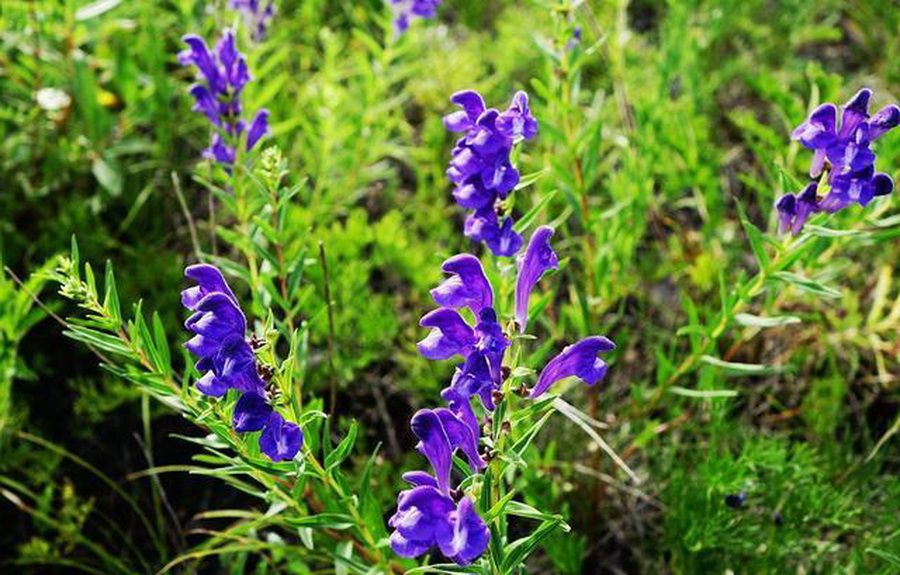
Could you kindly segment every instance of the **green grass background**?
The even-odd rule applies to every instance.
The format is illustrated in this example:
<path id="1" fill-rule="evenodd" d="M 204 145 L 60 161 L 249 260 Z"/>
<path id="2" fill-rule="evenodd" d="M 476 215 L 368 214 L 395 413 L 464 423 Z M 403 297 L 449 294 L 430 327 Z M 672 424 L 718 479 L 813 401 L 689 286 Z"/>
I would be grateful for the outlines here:
<path id="1" fill-rule="evenodd" d="M 800 186 L 811 155 L 789 139 L 790 130 L 820 101 L 843 102 L 862 86 L 872 87 L 879 107 L 900 96 L 900 10 L 891 2 L 721 0 L 564 2 L 445 0 L 436 21 L 419 22 L 399 41 L 390 39 L 388 11 L 377 1 L 284 0 L 265 43 L 241 42 L 255 79 L 245 92 L 247 110 L 265 106 L 271 111 L 272 134 L 300 191 L 289 212 L 286 258 L 314 257 L 320 240 L 328 250 L 341 387 L 336 413 L 361 420 L 367 447 L 383 442 L 376 495 L 389 512 L 402 471 L 416 464 L 406 423 L 414 409 L 434 404 L 453 367 L 447 362 L 426 362 L 413 347 L 443 258 L 468 248 L 444 173 L 453 140 L 440 123 L 454 91 L 473 87 L 499 108 L 520 88 L 529 92 L 542 131 L 520 147 L 518 166 L 536 181 L 514 195 L 518 214 L 543 204 L 542 219 L 555 223 L 563 269 L 544 283 L 535 330 L 543 342 L 534 366 L 564 343 L 603 332 L 618 342 L 607 381 L 595 391 L 573 387 L 566 399 L 608 425 L 602 436 L 643 479 L 634 484 L 580 429 L 563 420 L 548 428 L 519 486 L 523 500 L 569 515 L 574 533 L 553 536 L 527 567 L 531 573 L 805 573 L 892 574 L 900 572 L 900 447 L 889 436 L 900 428 L 900 298 L 898 194 L 812 222 L 824 228 L 786 269 L 811 281 L 764 281 L 721 328 L 723 300 L 751 283 L 760 266 L 741 216 L 774 239 L 773 199 Z M 78 238 L 83 258 L 114 263 L 123 301 L 137 301 L 159 312 L 171 342 L 180 342 L 182 268 L 195 259 L 191 232 L 175 191 L 180 190 L 204 251 L 217 242 L 203 179 L 209 168 L 198 161 L 209 130 L 185 93 L 192 74 L 175 63 L 182 33 L 212 36 L 239 19 L 220 2 L 168 1 L 100 2 L 3 0 L 0 14 L 0 260 L 24 280 Z M 40 309 L 29 295 L 42 291 L 40 278 L 20 287 L 8 273 L 0 281 L 0 419 L 1 557 L 8 572 L 60 573 L 96 561 L 82 539 L 133 562 L 135 573 L 153 572 L 186 548 L 175 536 L 164 550 L 151 549 L 120 499 L 58 450 L 39 448 L 22 433 L 44 437 L 104 471 L 141 504 L 159 504 L 148 481 L 127 478 L 148 465 L 146 438 L 159 465 L 188 462 L 193 449 L 172 435 L 192 428 L 98 366 L 88 351 L 62 337 L 48 314 L 69 311 L 51 289 L 44 290 Z M 205 539 L 189 529 L 197 512 L 252 504 L 222 483 L 172 473 L 161 479 L 189 543 Z M 310 322 L 311 392 L 325 392 L 327 329 L 321 270 L 313 265 L 298 290 L 299 314 Z M 309 573 L 316 569 L 291 557 L 235 552 L 184 567 L 224 573 Z M 900 136 L 894 132 L 877 143 L 880 169 L 900 178 Z M 71 102 L 61 110 L 45 111 L 35 101 L 42 87 L 64 90 Z M 584 31 L 577 58 L 564 56 L 564 40 L 574 24 Z M 748 316 L 799 318 L 763 329 Z M 725 505 L 725 496 L 745 490 L 748 498 L 740 510 Z M 266 310 L 257 304 L 247 313 L 262 320 Z"/>

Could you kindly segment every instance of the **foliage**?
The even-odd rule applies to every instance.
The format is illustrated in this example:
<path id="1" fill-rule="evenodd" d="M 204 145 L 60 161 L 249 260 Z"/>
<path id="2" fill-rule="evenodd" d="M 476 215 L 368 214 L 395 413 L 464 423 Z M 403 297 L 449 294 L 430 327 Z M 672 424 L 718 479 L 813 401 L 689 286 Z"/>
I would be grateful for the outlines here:
<path id="1" fill-rule="evenodd" d="M 9 268 L 0 281 L 0 512 L 12 527 L 0 536 L 4 567 L 26 572 L 452 573 L 483 569 L 495 573 L 895 573 L 899 564 L 897 456 L 900 302 L 897 192 L 861 208 L 816 217 L 796 239 L 776 236 L 775 197 L 801 190 L 810 155 L 788 136 L 816 104 L 844 101 L 861 86 L 872 87 L 878 105 L 897 101 L 900 88 L 896 59 L 900 13 L 883 2 L 725 0 L 580 2 L 444 0 L 435 20 L 417 20 L 405 35 L 395 36 L 384 3 L 280 0 L 266 38 L 256 43 L 226 2 L 8 1 L 0 9 L 0 255 Z M 513 157 L 524 177 L 511 202 L 521 233 L 550 223 L 561 266 L 531 299 L 533 339 L 522 339 L 504 405 L 484 444 L 498 450 L 486 474 L 472 474 L 459 459 L 457 473 L 495 531 L 489 561 L 469 567 L 448 566 L 436 553 L 418 563 L 391 554 L 387 528 L 403 471 L 422 467 L 407 423 L 415 408 L 436 405 L 453 368 L 421 358 L 414 349 L 442 260 L 461 251 L 481 252 L 461 235 L 462 217 L 444 173 L 454 140 L 441 123 L 451 92 L 471 88 L 498 103 L 526 90 L 541 131 Z M 283 404 L 303 427 L 307 443 L 296 461 L 275 464 L 260 454 L 254 438 L 229 429 L 235 396 L 216 401 L 197 394 L 177 297 L 185 263 L 213 262 L 226 273 L 262 346 L 256 360 L 271 370 Z M 185 32 L 211 39 L 233 24 L 254 78 L 243 95 L 246 110 L 269 109 L 272 133 L 228 171 L 199 158 L 209 138 L 207 120 L 190 109 L 191 72 L 175 62 Z M 529 402 L 514 394 L 565 344 L 601 332 L 618 345 L 602 387 L 564 383 L 545 401 Z M 895 132 L 876 142 L 880 168 L 900 180 L 900 137 Z M 513 264 L 500 260 L 486 268 L 501 301 L 512 293 Z"/>

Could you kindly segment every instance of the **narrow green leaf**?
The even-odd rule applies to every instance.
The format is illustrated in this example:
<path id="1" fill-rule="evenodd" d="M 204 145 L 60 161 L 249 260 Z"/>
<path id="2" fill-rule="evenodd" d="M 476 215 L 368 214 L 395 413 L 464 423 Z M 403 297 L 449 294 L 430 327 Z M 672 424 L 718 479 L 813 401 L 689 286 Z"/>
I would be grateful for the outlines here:
<path id="1" fill-rule="evenodd" d="M 353 421 L 347 434 L 333 451 L 326 456 L 325 463 L 326 470 L 330 470 L 339 465 L 349 456 L 352 451 L 355 444 L 358 432 L 358 425 L 356 421 Z"/>
<path id="2" fill-rule="evenodd" d="M 66 336 L 86 344 L 93 346 L 102 351 L 125 356 L 132 356 L 132 350 L 121 341 L 118 337 L 85 327 L 70 325 L 68 329 L 62 333 Z"/>
<path id="3" fill-rule="evenodd" d="M 342 530 L 350 528 L 354 525 L 351 517 L 347 515 L 336 513 L 323 513 L 317 515 L 302 517 L 287 517 L 285 520 L 290 524 L 296 527 L 310 527 L 314 528 Z"/>
<path id="4" fill-rule="evenodd" d="M 739 375 L 769 375 L 783 372 L 784 368 L 776 366 L 771 366 L 760 364 L 753 364 L 734 362 L 728 362 L 712 356 L 706 355 L 701 357 L 701 361 L 706 364 L 721 368 L 730 374 Z"/>
<path id="5" fill-rule="evenodd" d="M 105 294 L 103 304 L 104 309 L 109 316 L 113 318 L 116 322 L 120 323 L 122 319 L 120 305 L 112 263 L 108 259 L 106 262 L 104 286 L 105 290 Z"/>
<path id="6" fill-rule="evenodd" d="M 501 571 L 505 574 L 509 574 L 513 573 L 524 563 L 527 558 L 545 538 L 549 536 L 556 528 L 560 526 L 560 521 L 556 520 L 549 520 L 543 522 L 532 534 L 527 537 L 519 539 L 508 546 L 506 550 L 506 554 L 501 567 Z"/>
<path id="7" fill-rule="evenodd" d="M 672 386 L 668 391 L 674 394 L 687 397 L 708 399 L 711 398 L 724 398 L 735 397 L 738 395 L 738 391 L 734 390 L 693 390 L 678 386 Z"/>
<path id="8" fill-rule="evenodd" d="M 774 274 L 775 278 L 795 286 L 803 291 L 827 298 L 840 298 L 842 294 L 839 290 L 830 287 L 822 283 L 791 272 L 781 271 Z"/>
<path id="9" fill-rule="evenodd" d="M 801 323 L 800 317 L 792 316 L 787 316 L 765 317 L 744 313 L 735 314 L 735 320 L 741 325 L 751 327 L 768 328 Z"/>

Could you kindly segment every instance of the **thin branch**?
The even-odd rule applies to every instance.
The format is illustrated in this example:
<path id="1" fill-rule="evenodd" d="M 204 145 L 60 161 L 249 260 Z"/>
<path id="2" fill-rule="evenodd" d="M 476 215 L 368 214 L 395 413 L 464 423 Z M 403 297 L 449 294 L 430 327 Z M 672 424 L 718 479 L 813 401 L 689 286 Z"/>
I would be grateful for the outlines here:
<path id="1" fill-rule="evenodd" d="M 192 216 L 190 212 L 183 194 L 181 188 L 180 182 L 175 171 L 171 171 L 171 177 L 174 191 L 182 211 L 185 217 L 195 255 L 199 261 L 202 257 L 202 252 L 199 243 L 196 227 Z"/>

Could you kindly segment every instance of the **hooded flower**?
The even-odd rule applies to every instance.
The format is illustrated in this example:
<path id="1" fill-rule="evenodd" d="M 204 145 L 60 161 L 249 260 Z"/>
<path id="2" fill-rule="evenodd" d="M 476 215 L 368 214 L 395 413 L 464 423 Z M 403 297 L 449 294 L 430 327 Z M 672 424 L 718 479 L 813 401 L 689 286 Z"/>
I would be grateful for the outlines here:
<path id="1" fill-rule="evenodd" d="M 188 89 L 195 101 L 194 110 L 203 113 L 217 130 L 212 136 L 211 145 L 202 153 L 205 157 L 228 166 L 232 165 L 236 158 L 236 144 L 242 135 L 247 132 L 245 147 L 249 151 L 268 131 L 268 111 L 264 109 L 258 110 L 248 124 L 242 115 L 241 92 L 250 80 L 249 70 L 244 56 L 237 51 L 235 33 L 227 28 L 217 43 L 214 51 L 210 51 L 204 39 L 196 35 L 187 35 L 182 38 L 188 48 L 177 55 L 180 64 L 196 66 L 199 81 Z"/>
<path id="2" fill-rule="evenodd" d="M 799 234 L 810 214 L 821 211 L 834 213 L 854 203 L 865 206 L 875 197 L 889 194 L 893 188 L 893 182 L 889 176 L 875 171 L 876 156 L 870 144 L 900 123 L 900 107 L 892 103 L 870 117 L 868 110 L 872 90 L 862 89 L 843 106 L 840 113 L 834 104 L 827 103 L 816 108 L 804 122 L 793 131 L 792 138 L 814 152 L 809 174 L 815 181 L 796 196 L 788 194 L 775 201 L 779 215 L 779 227 L 784 234 L 789 228 L 794 235 Z M 814 191 L 819 187 L 815 183 L 827 172 L 828 193 L 820 200 Z"/>
<path id="3" fill-rule="evenodd" d="M 405 474 L 403 478 L 414 487 L 401 492 L 398 497 L 398 509 L 388 522 L 394 531 L 389 539 L 395 552 L 405 557 L 416 557 L 436 546 L 444 555 L 459 564 L 468 564 L 483 553 L 489 540 L 489 531 L 474 509 L 471 499 L 463 494 L 458 505 L 450 495 L 450 473 L 453 452 L 458 449 L 465 454 L 471 466 L 476 470 L 484 469 L 485 464 L 477 450 L 477 439 L 466 424 L 448 409 L 441 408 L 433 410 L 422 409 L 412 417 L 411 428 L 420 441 L 416 448 L 430 461 L 435 476 L 419 471 Z"/>
<path id="4" fill-rule="evenodd" d="M 486 107 L 480 93 L 467 90 L 455 93 L 450 100 L 461 109 L 444 117 L 445 127 L 452 132 L 465 132 L 454 147 L 447 176 L 454 185 L 453 197 L 460 206 L 471 211 L 465 221 L 464 234 L 472 240 L 485 243 L 494 255 L 510 257 L 521 248 L 522 238 L 513 229 L 513 219 L 508 215 L 501 217 L 500 204 L 519 183 L 520 173 L 511 163 L 510 154 L 514 145 L 520 140 L 533 138 L 537 134 L 538 125 L 530 110 L 527 93 L 516 92 L 509 108 L 502 113 L 495 109 Z"/>
<path id="5" fill-rule="evenodd" d="M 436 546 L 443 555 L 460 565 L 467 565 L 484 553 L 490 538 L 489 530 L 475 510 L 471 499 L 464 495 L 457 505 L 452 498 L 432 485 L 416 485 L 415 481 L 421 481 L 421 477 L 413 476 L 412 480 L 416 486 L 399 494 L 397 512 L 389 519 L 389 526 L 395 530 L 390 537 L 391 548 L 399 555 L 412 558 L 423 554 Z"/>
<path id="6" fill-rule="evenodd" d="M 194 366 L 201 375 L 196 384 L 197 390 L 208 396 L 221 397 L 231 388 L 242 394 L 234 406 L 232 426 L 239 432 L 262 431 L 259 441 L 261 451 L 274 461 L 292 459 L 300 449 L 303 439 L 301 429 L 294 423 L 285 421 L 270 405 L 265 383 L 259 375 L 254 353 L 245 338 L 246 320 L 230 287 L 219 270 L 209 264 L 197 264 L 186 268 L 184 275 L 198 284 L 183 290 L 181 296 L 182 304 L 193 313 L 185 323 L 185 328 L 195 334 L 184 346 L 199 359 Z"/>
<path id="7" fill-rule="evenodd" d="M 485 468 L 485 463 L 478 452 L 478 439 L 464 422 L 448 409 L 439 407 L 438 409 L 422 409 L 415 413 L 411 421 L 411 429 L 418 439 L 417 450 L 427 458 L 435 473 L 437 488 L 448 493 L 453 452 L 458 449 L 464 453 L 470 464 L 476 471 Z"/>
<path id="8" fill-rule="evenodd" d="M 615 344 L 604 336 L 591 336 L 564 348 L 562 352 L 550 360 L 543 369 L 530 395 L 531 398 L 539 397 L 556 382 L 569 377 L 576 377 L 591 386 L 603 379 L 607 370 L 607 364 L 596 356 L 600 353 L 610 352 L 615 348 Z"/>
<path id="9" fill-rule="evenodd" d="M 241 391 L 261 391 L 265 385 L 257 372 L 253 353 L 245 339 L 246 320 L 231 289 L 218 269 L 205 263 L 186 267 L 185 276 L 197 282 L 196 286 L 184 290 L 181 295 L 182 304 L 194 313 L 184 323 L 186 329 L 195 335 L 184 345 L 191 353 L 198 357 L 195 367 L 201 376 L 197 383 L 197 389 L 206 395 L 221 396 L 229 389 L 237 389 Z"/>
<path id="10" fill-rule="evenodd" d="M 442 270 L 451 275 L 430 292 L 433 299 L 437 304 L 447 308 L 456 309 L 466 307 L 478 314 L 484 307 L 493 307 L 493 291 L 480 262 L 477 258 L 469 254 L 461 254 L 447 259 L 442 265 Z"/>
<path id="11" fill-rule="evenodd" d="M 515 316 L 520 332 L 524 333 L 527 326 L 529 297 L 533 288 L 547 270 L 558 269 L 559 265 L 557 255 L 550 245 L 550 239 L 555 231 L 548 226 L 541 226 L 533 234 L 524 253 L 517 258 L 518 272 L 516 287 L 516 295 Z"/>
<path id="12" fill-rule="evenodd" d="M 817 192 L 818 182 L 810 182 L 801 192 L 795 195 L 789 193 L 784 195 L 775 203 L 779 216 L 779 233 L 785 233 L 789 231 L 795 235 L 799 234 L 808 219 L 813 215 L 821 210 L 818 203 Z"/>

